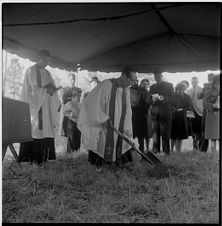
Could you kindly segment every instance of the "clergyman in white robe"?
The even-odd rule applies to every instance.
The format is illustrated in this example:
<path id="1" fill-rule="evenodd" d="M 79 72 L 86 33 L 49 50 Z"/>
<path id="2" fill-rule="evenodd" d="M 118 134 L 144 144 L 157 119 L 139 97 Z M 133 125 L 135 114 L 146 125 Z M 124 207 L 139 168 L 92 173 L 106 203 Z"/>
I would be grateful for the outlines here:
<path id="1" fill-rule="evenodd" d="M 36 71 L 34 66 L 27 69 L 22 88 L 20 98 L 21 101 L 29 103 L 30 109 L 32 129 L 32 137 L 38 139 L 49 137 L 49 138 L 53 138 L 57 135 L 59 124 L 59 115 L 58 111 L 59 105 L 59 99 L 57 93 L 51 96 L 47 92 L 47 90 L 43 87 L 49 83 L 55 84 L 50 72 L 45 69 L 40 69 L 42 86 L 41 88 L 38 87 L 37 82 L 36 75 Z M 38 112 L 42 106 L 43 122 L 43 128 L 41 131 L 38 126 Z"/>
<path id="2" fill-rule="evenodd" d="M 58 94 L 55 92 L 53 95 L 47 92 L 47 89 L 43 87 L 50 83 L 53 85 L 55 85 L 54 81 L 49 71 L 42 67 L 37 63 L 27 69 L 23 83 L 20 98 L 21 101 L 29 103 L 30 108 L 31 120 L 32 135 L 33 141 L 29 142 L 22 143 L 20 147 L 19 160 L 22 161 L 28 161 L 40 163 L 47 159 L 55 159 L 55 155 L 54 138 L 56 137 L 59 125 L 59 115 L 58 111 L 59 105 L 59 101 Z"/>
<path id="3" fill-rule="evenodd" d="M 94 88 L 87 96 L 83 101 L 79 116 L 78 125 L 80 132 L 81 130 L 83 147 L 89 151 L 89 162 L 96 165 L 96 161 L 103 162 L 115 162 L 120 166 L 124 163 L 132 161 L 131 146 L 118 136 L 118 135 L 114 130 L 110 131 L 111 135 L 113 138 L 111 143 L 107 142 L 107 139 L 111 139 L 110 138 L 107 133 L 107 127 L 108 119 L 110 118 L 113 124 L 113 126 L 129 137 L 132 137 L 132 114 L 130 100 L 130 92 L 128 87 L 123 87 L 118 84 L 118 79 L 109 79 L 103 81 Z M 111 104 L 110 104 L 112 97 L 112 88 L 114 84 L 117 84 L 115 92 L 115 97 Z M 123 112 L 123 91 L 125 88 L 125 112 Z M 111 155 L 108 156 L 109 159 L 106 158 L 106 151 L 111 151 Z M 120 124 L 122 112 L 123 114 L 122 118 L 123 122 L 122 128 L 120 128 Z M 118 150 L 120 150 L 121 158 L 117 157 Z M 110 115 L 113 109 L 113 117 Z M 119 143 L 120 147 L 117 147 Z M 91 158 L 92 154 L 94 157 Z"/>

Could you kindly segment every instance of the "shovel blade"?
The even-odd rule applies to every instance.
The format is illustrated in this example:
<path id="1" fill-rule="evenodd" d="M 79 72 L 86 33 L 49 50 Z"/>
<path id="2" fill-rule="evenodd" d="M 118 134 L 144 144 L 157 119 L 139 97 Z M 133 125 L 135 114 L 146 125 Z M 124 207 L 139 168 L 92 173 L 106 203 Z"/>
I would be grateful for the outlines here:
<path id="1" fill-rule="evenodd" d="M 145 155 L 155 164 L 157 164 L 161 162 L 159 159 L 159 158 L 156 157 L 155 154 L 151 153 L 153 152 L 147 151 L 147 153 Z"/>

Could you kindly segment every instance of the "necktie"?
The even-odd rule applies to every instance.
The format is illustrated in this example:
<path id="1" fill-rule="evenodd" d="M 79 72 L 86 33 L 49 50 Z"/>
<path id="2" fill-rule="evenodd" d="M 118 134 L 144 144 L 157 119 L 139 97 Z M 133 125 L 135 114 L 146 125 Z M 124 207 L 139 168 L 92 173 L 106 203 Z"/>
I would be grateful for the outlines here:
<path id="1" fill-rule="evenodd" d="M 192 99 L 194 99 L 196 94 L 196 88 L 194 86 L 193 94 L 192 95 Z"/>

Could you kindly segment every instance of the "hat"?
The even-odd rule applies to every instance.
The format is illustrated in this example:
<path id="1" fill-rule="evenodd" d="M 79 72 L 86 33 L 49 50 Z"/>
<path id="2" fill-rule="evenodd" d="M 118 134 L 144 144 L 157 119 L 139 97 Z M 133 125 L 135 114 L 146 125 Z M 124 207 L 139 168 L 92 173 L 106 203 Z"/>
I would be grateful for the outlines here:
<path id="1" fill-rule="evenodd" d="M 181 81 L 181 82 L 186 84 L 188 89 L 189 85 L 189 82 L 186 80 L 185 80 Z"/>
<path id="2" fill-rule="evenodd" d="M 175 86 L 175 90 L 176 92 L 182 88 L 180 87 L 185 87 L 186 90 L 186 83 L 184 82 L 180 82 Z"/>
<path id="3" fill-rule="evenodd" d="M 93 76 L 95 77 L 92 77 L 91 81 L 90 82 L 96 81 L 94 82 L 100 82 L 97 76 Z"/>

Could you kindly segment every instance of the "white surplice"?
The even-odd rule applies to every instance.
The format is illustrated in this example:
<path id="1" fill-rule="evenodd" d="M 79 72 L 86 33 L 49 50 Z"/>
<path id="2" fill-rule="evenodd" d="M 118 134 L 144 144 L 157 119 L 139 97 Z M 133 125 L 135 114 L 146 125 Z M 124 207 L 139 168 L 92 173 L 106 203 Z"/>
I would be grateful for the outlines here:
<path id="1" fill-rule="evenodd" d="M 80 111 L 78 123 L 78 128 L 82 134 L 82 141 L 83 145 L 87 150 L 91 150 L 97 154 L 104 159 L 104 152 L 106 141 L 106 135 L 107 129 L 104 123 L 108 120 L 109 116 L 109 105 L 111 96 L 112 82 L 109 80 L 105 80 L 97 85 L 87 96 L 83 101 Z M 124 127 L 123 132 L 132 138 L 132 122 L 131 118 L 132 116 L 132 112 L 130 102 L 130 93 L 129 88 L 126 88 L 126 114 L 124 122 Z M 123 88 L 118 86 L 115 99 L 115 108 L 114 127 L 118 129 L 120 121 L 122 110 L 122 98 Z M 115 131 L 114 134 L 114 142 L 113 161 L 116 161 L 116 146 L 118 135 Z M 132 147 L 123 140 L 122 150 L 122 154 L 126 153 L 126 152 Z"/>
<path id="2" fill-rule="evenodd" d="M 59 105 L 59 100 L 57 92 L 51 96 L 47 92 L 46 88 L 39 88 L 37 82 L 37 75 L 35 66 L 32 66 L 27 69 L 23 83 L 20 98 L 21 101 L 29 103 L 30 109 L 31 118 L 32 132 L 32 137 L 36 139 L 49 138 L 54 138 L 57 134 L 58 129 L 59 125 L 59 115 L 58 111 Z M 55 84 L 50 72 L 45 69 L 40 69 L 41 79 L 41 83 L 42 87 L 49 83 Z M 38 125 L 39 127 L 38 120 L 38 112 L 42 106 L 42 113 L 43 129 L 39 131 Z"/>

